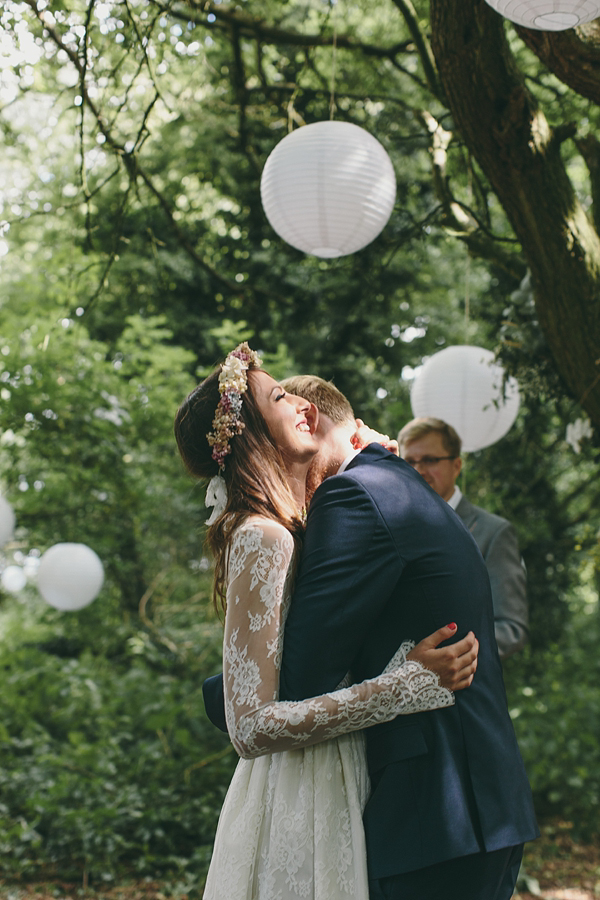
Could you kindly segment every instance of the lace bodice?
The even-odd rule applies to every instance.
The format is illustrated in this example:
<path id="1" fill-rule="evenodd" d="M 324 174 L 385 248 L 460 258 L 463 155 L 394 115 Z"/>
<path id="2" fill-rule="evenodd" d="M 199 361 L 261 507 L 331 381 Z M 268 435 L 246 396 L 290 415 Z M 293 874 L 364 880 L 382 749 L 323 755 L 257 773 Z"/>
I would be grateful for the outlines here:
<path id="1" fill-rule="evenodd" d="M 283 526 L 271 520 L 253 515 L 240 526 L 233 537 L 228 563 L 228 581 L 223 663 L 226 719 L 230 736 L 239 755 L 245 758 L 307 746 L 393 719 L 398 715 L 425 711 L 454 704 L 453 693 L 440 686 L 438 677 L 419 663 L 405 657 L 414 644 L 405 642 L 380 676 L 302 701 L 277 701 L 285 619 L 289 601 L 294 545 L 290 534 Z"/>

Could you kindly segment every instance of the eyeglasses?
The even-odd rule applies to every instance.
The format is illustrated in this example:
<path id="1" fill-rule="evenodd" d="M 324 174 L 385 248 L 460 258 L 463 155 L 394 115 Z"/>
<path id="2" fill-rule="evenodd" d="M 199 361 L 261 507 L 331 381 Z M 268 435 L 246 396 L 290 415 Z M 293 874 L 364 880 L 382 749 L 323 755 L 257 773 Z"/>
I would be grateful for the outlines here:
<path id="1" fill-rule="evenodd" d="M 456 459 L 456 456 L 441 456 L 437 457 L 429 456 L 425 456 L 419 459 L 416 459 L 408 457 L 404 458 L 404 461 L 414 468 L 420 465 L 426 468 L 431 468 L 443 460 L 449 460 Z"/>

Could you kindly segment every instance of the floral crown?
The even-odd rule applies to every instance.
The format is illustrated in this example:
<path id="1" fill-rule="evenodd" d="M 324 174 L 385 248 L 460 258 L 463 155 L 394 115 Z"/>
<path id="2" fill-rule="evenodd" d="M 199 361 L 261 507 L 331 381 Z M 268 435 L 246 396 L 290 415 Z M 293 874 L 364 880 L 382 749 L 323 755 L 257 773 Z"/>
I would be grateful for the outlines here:
<path id="1" fill-rule="evenodd" d="M 262 361 L 258 354 L 250 349 L 247 342 L 243 342 L 227 355 L 219 375 L 219 391 L 221 395 L 212 424 L 212 429 L 207 435 L 207 441 L 212 448 L 212 457 L 218 464 L 220 472 L 224 470 L 226 456 L 231 452 L 230 439 L 242 432 L 245 424 L 240 420 L 243 394 L 247 391 L 247 369 L 252 368 L 261 368 Z"/>

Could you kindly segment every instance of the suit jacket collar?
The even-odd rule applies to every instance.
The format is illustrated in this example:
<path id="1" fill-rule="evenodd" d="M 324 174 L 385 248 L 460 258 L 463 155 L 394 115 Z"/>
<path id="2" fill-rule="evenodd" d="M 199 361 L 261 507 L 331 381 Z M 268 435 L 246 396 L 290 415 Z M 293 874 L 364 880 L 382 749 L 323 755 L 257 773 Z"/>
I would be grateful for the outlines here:
<path id="1" fill-rule="evenodd" d="M 372 443 L 367 446 L 348 463 L 347 470 L 359 465 L 392 455 L 389 451 L 385 450 L 380 444 Z"/>
<path id="2" fill-rule="evenodd" d="M 411 472 L 415 472 L 403 459 L 399 458 L 394 454 L 384 448 L 381 444 L 375 443 L 371 443 L 353 458 L 346 467 L 346 471 L 348 471 L 356 466 L 372 463 L 389 457 L 393 458 L 399 463 L 408 468 Z"/>

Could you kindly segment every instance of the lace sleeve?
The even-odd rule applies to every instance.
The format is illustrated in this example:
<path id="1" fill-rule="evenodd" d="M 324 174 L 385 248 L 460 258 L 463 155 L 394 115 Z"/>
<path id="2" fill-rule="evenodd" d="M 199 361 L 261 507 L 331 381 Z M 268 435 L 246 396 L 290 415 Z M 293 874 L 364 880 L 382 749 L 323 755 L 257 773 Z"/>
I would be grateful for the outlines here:
<path id="1" fill-rule="evenodd" d="M 401 714 L 410 714 L 452 705 L 455 701 L 452 692 L 440 686 L 438 676 L 415 661 L 406 661 L 405 657 L 411 645 L 404 643 L 382 675 L 321 696 L 301 701 L 277 701 L 290 568 L 294 550 L 292 536 L 278 523 L 254 517 L 240 527 L 233 538 L 228 565 L 228 581 L 223 663 L 226 719 L 232 742 L 240 756 L 250 758 L 273 752 L 306 746 L 392 719 Z"/>

